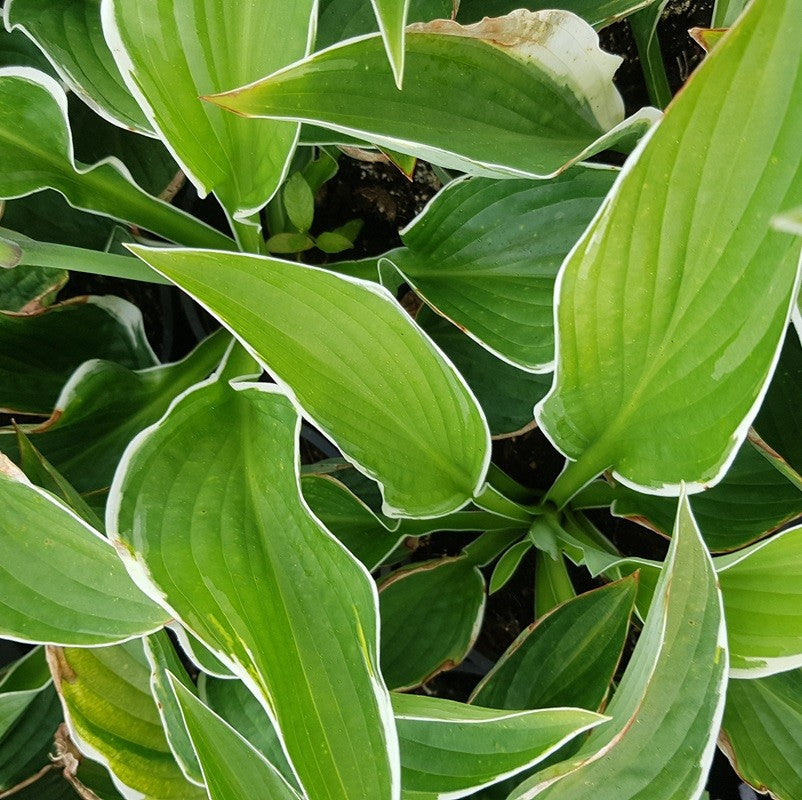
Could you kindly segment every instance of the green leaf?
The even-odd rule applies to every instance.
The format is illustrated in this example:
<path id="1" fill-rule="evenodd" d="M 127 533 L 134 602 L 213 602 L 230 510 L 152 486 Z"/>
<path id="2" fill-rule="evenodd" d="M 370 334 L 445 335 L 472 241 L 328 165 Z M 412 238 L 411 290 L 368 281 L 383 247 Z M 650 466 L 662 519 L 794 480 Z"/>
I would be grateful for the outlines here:
<path id="1" fill-rule="evenodd" d="M 731 551 L 749 544 L 802 515 L 802 493 L 778 468 L 778 464 L 768 457 L 764 457 L 750 441 L 745 441 L 722 481 L 712 488 L 693 496 L 690 503 L 705 541 L 712 551 Z M 632 518 L 667 535 L 671 533 L 674 502 L 669 498 L 646 495 L 622 486 L 615 488 L 612 511 L 615 515 Z"/>
<path id="2" fill-rule="evenodd" d="M 263 707 L 242 681 L 236 679 L 230 680 L 202 677 L 198 684 L 199 696 L 207 706 L 250 742 L 284 777 L 293 787 L 297 789 L 297 780 L 282 748 L 281 740 L 265 712 Z"/>
<path id="3" fill-rule="evenodd" d="M 463 506 L 481 484 L 489 456 L 487 427 L 474 398 L 460 376 L 424 336 L 388 292 L 372 283 L 341 277 L 322 269 L 263 257 L 174 249 L 131 248 L 135 253 L 198 300 L 251 349 L 276 379 L 289 386 L 306 414 L 362 471 L 383 484 L 385 512 L 394 516 L 437 516 Z M 384 356 L 375 358 L 378 342 Z"/>
<path id="4" fill-rule="evenodd" d="M 321 0 L 319 4 L 316 49 L 320 50 L 348 39 L 375 32 L 377 28 L 377 20 L 373 4 L 368 0 Z M 452 0 L 411 0 L 407 18 L 409 22 L 422 22 L 451 17 L 454 6 Z"/>
<path id="5" fill-rule="evenodd" d="M 716 0 L 711 26 L 715 28 L 725 28 L 733 25 L 745 8 L 747 0 Z"/>
<path id="6" fill-rule="evenodd" d="M 133 370 L 152 367 L 158 362 L 147 340 L 141 314 L 135 306 L 116 296 L 79 298 L 29 314 L 0 313 L 0 407 L 6 410 L 29 414 L 49 415 L 70 375 L 86 360 L 105 357 Z"/>
<path id="7" fill-rule="evenodd" d="M 337 254 L 348 250 L 353 247 L 353 241 L 340 233 L 333 231 L 325 232 L 318 235 L 315 240 L 315 246 L 324 253 L 331 254 Z"/>
<path id="8" fill-rule="evenodd" d="M 728 662 L 723 612 L 713 565 L 691 515 L 686 497 L 681 498 L 672 542 L 652 604 L 636 648 L 614 696 L 605 711 L 613 721 L 593 731 L 575 756 L 538 773 L 520 785 L 510 799 L 534 798 L 568 800 L 599 797 L 600 792 L 618 800 L 647 797 L 651 800 L 696 799 L 701 793 L 713 755 L 715 740 L 723 710 Z"/>
<path id="9" fill-rule="evenodd" d="M 520 565 L 522 560 L 527 553 L 533 546 L 532 542 L 527 539 L 519 542 L 510 547 L 499 559 L 493 571 L 488 589 L 488 594 L 492 594 L 504 587 L 512 577 Z"/>
<path id="10" fill-rule="evenodd" d="M 290 221 L 300 232 L 305 233 L 311 228 L 314 216 L 314 198 L 311 188 L 301 173 L 295 172 L 289 178 L 282 189 L 282 197 L 285 210 Z"/>
<path id="11" fill-rule="evenodd" d="M 401 750 L 403 792 L 431 792 L 433 797 L 461 798 L 534 766 L 576 736 L 603 723 L 606 718 L 589 711 L 568 708 L 527 711 L 506 711 L 485 709 L 434 697 L 394 694 L 393 701 Z"/>
<path id="12" fill-rule="evenodd" d="M 174 623 L 169 626 L 175 635 L 187 659 L 198 668 L 200 673 L 224 679 L 233 680 L 234 676 L 228 668 L 220 662 L 218 658 L 200 640 L 178 623 Z"/>
<path id="13" fill-rule="evenodd" d="M 86 103 L 101 116 L 117 125 L 148 135 L 154 135 L 142 112 L 124 84 L 102 32 L 100 20 L 100 0 L 62 0 L 56 4 L 48 0 L 7 0 L 3 10 L 4 21 L 7 30 L 19 29 L 40 47 L 62 80 Z"/>
<path id="14" fill-rule="evenodd" d="M 202 769 L 209 798 L 213 800 L 252 800 L 255 789 L 274 800 L 301 800 L 299 796 L 273 765 L 268 761 L 240 734 L 206 706 L 181 682 L 173 678 L 171 682 L 188 732 Z"/>
<path id="15" fill-rule="evenodd" d="M 626 640 L 638 582 L 630 577 L 570 599 L 563 603 L 524 630 L 473 692 L 470 702 L 483 707 L 513 709 L 570 706 L 599 711 L 606 697 Z"/>
<path id="16" fill-rule="evenodd" d="M 377 568 L 396 548 L 403 538 L 398 529 L 398 520 L 392 528 L 381 518 L 372 512 L 359 498 L 333 477 L 318 475 L 304 475 L 300 481 L 304 499 L 314 514 L 348 549 L 358 559 L 371 571 Z"/>
<path id="17" fill-rule="evenodd" d="M 315 5 L 313 0 L 289 3 L 278 0 L 267 0 L 256 6 L 248 0 L 207 0 L 197 8 L 189 1 L 143 0 L 135 4 L 114 0 L 103 0 L 101 7 L 103 29 L 127 86 L 202 197 L 213 190 L 231 217 L 243 221 L 256 214 L 275 193 L 283 179 L 298 136 L 298 125 L 279 122 L 247 122 L 199 100 L 201 96 L 250 83 L 304 56 L 309 50 Z"/>
<path id="18" fill-rule="evenodd" d="M 77 208 L 135 224 L 159 234 L 170 240 L 202 247 L 228 248 L 232 243 L 227 237 L 191 216 L 148 194 L 134 184 L 126 169 L 114 159 L 107 159 L 90 166 L 81 165 L 74 160 L 65 93 L 57 82 L 45 74 L 25 67 L 0 68 L 0 197 L 9 198 L 24 196 L 43 189 L 52 188 L 62 193 L 71 205 Z M 20 131 L 20 119 L 26 119 L 25 131 Z"/>
<path id="19" fill-rule="evenodd" d="M 797 526 L 739 552 L 716 559 L 724 602 L 731 653 L 731 673 L 738 677 L 760 677 L 802 666 L 802 617 L 799 612 L 802 601 L 802 526 Z"/>
<path id="20" fill-rule="evenodd" d="M 610 467 L 626 484 L 652 493 L 677 495 L 681 481 L 693 492 L 720 481 L 743 441 L 775 367 L 796 287 L 801 242 L 769 228 L 773 214 L 802 197 L 802 113 L 797 102 L 802 81 L 802 19 L 795 0 L 758 0 L 695 72 L 662 121 L 625 168 L 605 205 L 562 267 L 558 281 L 558 362 L 554 388 L 536 411 L 541 428 L 572 462 L 549 497 L 561 505 L 589 480 Z"/>
<path id="21" fill-rule="evenodd" d="M 573 12 L 598 29 L 610 24 L 655 1 L 653 0 L 561 0 L 560 8 Z M 485 16 L 500 16 L 520 7 L 520 0 L 460 0 L 458 15 L 458 19 L 464 23 L 478 22 Z M 549 9 L 554 5 L 548 0 L 528 0 L 526 7 L 532 10 Z"/>
<path id="22" fill-rule="evenodd" d="M 85 362 L 71 377 L 63 389 L 51 417 L 39 426 L 21 426 L 37 449 L 80 492 L 94 491 L 108 487 L 124 449 L 136 434 L 162 416 L 175 396 L 208 376 L 218 365 L 231 341 L 226 332 L 221 331 L 208 338 L 182 361 L 137 371 L 109 361 L 95 360 Z M 15 430 L 0 428 L 0 450 L 13 458 L 18 458 Z"/>
<path id="23" fill-rule="evenodd" d="M 422 329 L 449 358 L 474 392 L 487 418 L 491 434 L 495 437 L 514 435 L 534 425 L 533 405 L 543 397 L 551 386 L 552 374 L 538 374 L 522 370 L 498 358 L 446 319 L 425 306 L 418 311 L 416 321 Z"/>
<path id="24" fill-rule="evenodd" d="M 281 254 L 289 254 L 303 252 L 310 249 L 315 246 L 314 240 L 308 235 L 304 233 L 291 233 L 280 233 L 270 237 L 267 241 L 265 247 L 270 252 Z"/>
<path id="25" fill-rule="evenodd" d="M 445 670 L 452 669 L 464 660 L 477 638 L 483 617 L 485 602 L 485 585 L 483 575 L 469 558 L 462 556 L 417 564 L 394 571 L 379 587 L 381 621 L 381 669 L 388 686 L 394 689 L 409 689 L 420 685 Z"/>
<path id="26" fill-rule="evenodd" d="M 150 670 L 141 639 L 136 639 L 111 647 L 83 648 L 48 648 L 48 659 L 76 745 L 88 756 L 103 763 L 112 773 L 121 792 L 127 797 L 143 797 L 149 800 L 199 800 L 206 797 L 205 791 L 187 781 L 175 760 L 166 740 L 156 703 L 150 691 Z"/>
<path id="27" fill-rule="evenodd" d="M 653 109 L 641 112 L 636 119 L 623 122 L 623 103 L 611 80 L 620 60 L 599 50 L 595 31 L 568 12 L 551 11 L 536 15 L 521 9 L 505 18 L 467 29 L 447 20 L 408 27 L 406 35 L 406 88 L 398 93 L 380 35 L 353 39 L 316 54 L 247 87 L 207 98 L 220 106 L 250 116 L 311 122 L 448 168 L 499 177 L 546 177 L 638 130 L 642 133 L 654 119 Z"/>
<path id="28" fill-rule="evenodd" d="M 410 4 L 410 0 L 371 0 L 397 88 L 402 90 L 405 58 L 405 32 Z"/>
<path id="29" fill-rule="evenodd" d="M 719 744 L 740 776 L 760 792 L 769 792 L 777 800 L 790 800 L 802 796 L 802 774 L 799 768 L 802 757 L 802 671 L 798 669 L 780 674 L 751 680 L 731 680 L 728 687 L 727 700 Z"/>
<path id="30" fill-rule="evenodd" d="M 0 742 L 2 740 L 31 703 L 52 681 L 45 657 L 44 649 L 40 647 L 33 650 L 9 666 L 0 673 Z"/>
<path id="31" fill-rule="evenodd" d="M 302 787 L 318 798 L 391 797 L 398 779 L 395 736 L 387 692 L 378 674 L 378 614 L 374 585 L 367 572 L 307 510 L 300 497 L 297 444 L 300 420 L 290 400 L 270 385 L 228 381 L 254 371 L 254 361 L 238 348 L 214 377 L 182 395 L 163 419 L 135 439 L 116 474 L 109 503 L 108 525 L 131 573 L 257 695 L 280 732 Z"/>
<path id="32" fill-rule="evenodd" d="M 613 183 L 615 172 L 601 169 L 575 169 L 551 181 L 473 179 L 452 181 L 432 199 L 424 211 L 401 234 L 406 248 L 396 251 L 391 260 L 412 288 L 437 312 L 449 319 L 495 355 L 513 365 L 539 373 L 553 368 L 554 356 L 554 282 L 560 266 L 593 217 Z"/>
<path id="33" fill-rule="evenodd" d="M 150 669 L 150 691 L 155 701 L 166 739 L 177 763 L 187 780 L 200 786 L 204 785 L 203 774 L 191 739 L 185 726 L 181 708 L 171 684 L 172 681 L 180 681 L 188 690 L 195 691 L 195 687 L 167 635 L 163 630 L 147 637 L 143 640 L 144 650 Z"/>
<path id="34" fill-rule="evenodd" d="M 67 283 L 68 273 L 64 270 L 41 267 L 29 267 L 25 269 L 0 269 L 0 311 L 21 312 L 25 313 L 49 306 L 57 293 Z M 15 248 L 17 243 L 11 243 Z"/>
<path id="35" fill-rule="evenodd" d="M 566 567 L 565 561 L 560 553 L 556 560 L 548 553 L 540 551 L 536 553 L 535 574 L 534 602 L 535 620 L 539 619 L 559 605 L 574 598 L 576 594 Z"/>
<path id="36" fill-rule="evenodd" d="M 12 463 L 0 454 L 0 499 L 3 509 L 0 528 L 4 558 L 0 575 L 0 635 L 20 641 L 57 643 L 75 645 L 98 645 L 118 641 L 156 629 L 166 621 L 167 615 L 134 586 L 109 543 L 48 493 L 32 485 Z"/>

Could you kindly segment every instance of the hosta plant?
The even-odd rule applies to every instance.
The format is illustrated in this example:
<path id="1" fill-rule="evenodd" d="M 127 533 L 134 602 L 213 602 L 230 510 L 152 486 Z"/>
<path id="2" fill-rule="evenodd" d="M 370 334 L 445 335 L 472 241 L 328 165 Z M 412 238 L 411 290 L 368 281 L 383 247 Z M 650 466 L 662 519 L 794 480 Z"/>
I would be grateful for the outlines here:
<path id="1" fill-rule="evenodd" d="M 5 0 L 0 50 L 0 433 L 0 634 L 17 654 L 0 671 L 0 797 L 183 800 L 432 800 L 439 798 L 694 800 L 702 796 L 717 745 L 747 783 L 782 800 L 802 798 L 802 457 L 799 283 L 802 224 L 802 0 L 719 0 L 709 29 L 694 32 L 709 52 L 673 101 L 655 30 L 665 3 L 644 0 L 489 2 L 438 0 Z M 409 176 L 424 170 L 439 190 L 382 253 L 346 261 L 363 225 L 357 215 L 329 225 L 326 184 L 349 157 L 384 161 Z M 149 340 L 141 309 L 103 290 L 109 275 L 151 287 L 139 297 L 178 297 L 200 337 L 179 355 Z M 600 48 L 598 30 L 628 17 L 653 105 L 627 112 L 613 80 L 621 59 Z M 488 593 L 513 595 L 528 586 L 526 617 L 497 653 L 478 647 Z M 537 427 L 541 450 L 565 466 L 509 476 L 501 439 L 530 447 Z M 96 294 L 60 293 L 82 271 Z M 627 539 L 618 538 L 614 516 L 630 519 Z M 436 677 L 456 668 L 462 684 Z"/>

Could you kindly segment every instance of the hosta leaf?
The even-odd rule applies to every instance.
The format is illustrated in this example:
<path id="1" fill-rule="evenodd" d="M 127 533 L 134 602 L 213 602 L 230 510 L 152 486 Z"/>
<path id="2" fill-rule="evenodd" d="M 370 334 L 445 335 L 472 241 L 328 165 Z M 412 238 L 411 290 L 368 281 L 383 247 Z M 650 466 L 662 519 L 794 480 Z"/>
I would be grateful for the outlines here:
<path id="1" fill-rule="evenodd" d="M 802 526 L 798 526 L 737 553 L 716 559 L 724 602 L 731 653 L 731 673 L 739 677 L 758 677 L 802 666 L 802 552 Z"/>
<path id="2" fill-rule="evenodd" d="M 388 292 L 371 283 L 344 278 L 318 268 L 263 257 L 174 249 L 131 248 L 135 253 L 202 303 L 258 357 L 276 379 L 289 386 L 305 413 L 364 472 L 383 484 L 386 514 L 435 517 L 464 505 L 481 483 L 489 456 L 489 434 L 476 401 L 460 376 L 418 329 Z M 383 354 L 380 360 L 375 357 L 378 342 Z"/>
<path id="3" fill-rule="evenodd" d="M 476 396 L 486 416 L 491 433 L 494 437 L 509 436 L 534 425 L 533 405 L 543 397 L 551 386 L 552 374 L 538 374 L 522 370 L 496 357 L 443 317 L 424 306 L 417 313 L 416 322 L 455 365 Z"/>
<path id="4" fill-rule="evenodd" d="M 150 670 L 150 690 L 155 701 L 166 739 L 177 763 L 186 778 L 193 783 L 203 786 L 204 782 L 203 776 L 193 744 L 184 723 L 181 706 L 171 685 L 171 681 L 178 681 L 194 693 L 195 688 L 168 636 L 163 630 L 143 639 L 144 651 Z"/>
<path id="5" fill-rule="evenodd" d="M 29 267 L 25 269 L 0 269 L 0 311 L 23 312 L 35 311 L 50 306 L 57 292 L 67 283 L 68 273 L 64 270 L 41 267 Z"/>
<path id="6" fill-rule="evenodd" d="M 23 713 L 0 739 L 0 792 L 4 792 L 29 779 L 51 763 L 49 756 L 53 749 L 54 734 L 64 718 L 55 689 L 51 684 L 35 695 Z M 40 800 L 34 793 L 30 800 Z"/>
<path id="7" fill-rule="evenodd" d="M 802 493 L 777 467 L 776 463 L 760 454 L 750 441 L 745 441 L 722 481 L 712 488 L 693 496 L 691 505 L 703 536 L 709 548 L 714 551 L 733 550 L 753 542 L 802 514 Z M 674 502 L 668 498 L 646 495 L 621 486 L 615 489 L 612 510 L 615 515 L 633 518 L 667 535 L 671 533 Z"/>
<path id="8" fill-rule="evenodd" d="M 328 476 L 306 475 L 300 480 L 304 498 L 313 512 L 334 535 L 371 571 L 377 568 L 398 545 L 402 538 L 401 534 L 391 529 L 358 498 L 342 484 Z"/>
<path id="9" fill-rule="evenodd" d="M 102 32 L 100 21 L 100 0 L 64 0 L 54 3 L 49 0 L 7 0 L 3 12 L 5 25 L 8 30 L 20 29 L 40 47 L 64 82 L 96 112 L 113 123 L 152 136 L 152 131 L 142 112 L 124 84 Z"/>
<path id="10" fill-rule="evenodd" d="M 623 122 L 623 103 L 611 80 L 620 60 L 601 51 L 593 29 L 573 15 L 558 10 L 533 14 L 521 9 L 506 17 L 466 28 L 448 21 L 409 26 L 406 35 L 405 90 L 397 92 L 380 35 L 357 38 L 328 49 L 249 86 L 208 99 L 221 106 L 245 115 L 313 123 L 454 169 L 493 176 L 542 177 L 555 174 L 568 165 L 631 133 L 630 124 L 645 131 L 655 115 L 645 110 L 636 121 Z"/>
<path id="11" fill-rule="evenodd" d="M 535 571 L 534 608 L 536 621 L 560 605 L 576 597 L 576 593 L 567 569 L 565 560 L 560 553 L 556 560 L 548 552 L 540 551 L 536 553 Z"/>
<path id="12" fill-rule="evenodd" d="M 750 680 L 731 680 L 728 687 L 727 700 L 719 743 L 741 777 L 761 792 L 769 792 L 777 800 L 790 800 L 802 796 L 802 773 L 799 766 L 802 762 L 802 670 L 798 669 L 776 675 Z"/>
<path id="13" fill-rule="evenodd" d="M 654 0 L 561 0 L 559 7 L 576 14 L 597 28 L 601 28 L 649 4 Z M 478 22 L 483 16 L 500 16 L 520 7 L 520 0 L 459 0 L 458 20 L 467 23 Z M 547 0 L 527 0 L 526 7 L 532 10 L 547 9 L 554 5 Z"/>
<path id="14" fill-rule="evenodd" d="M 205 791 L 187 781 L 178 766 L 168 745 L 149 683 L 151 673 L 141 640 L 137 639 L 110 647 L 88 648 L 48 648 L 48 656 L 73 739 L 81 751 L 108 766 L 122 795 L 155 800 L 192 800 L 205 798 Z"/>
<path id="15" fill-rule="evenodd" d="M 315 44 L 317 51 L 347 39 L 374 32 L 378 29 L 375 11 L 370 0 L 319 0 L 318 27 Z M 409 4 L 408 18 L 409 22 L 430 21 L 435 19 L 450 18 L 454 7 L 453 0 L 412 0 Z"/>
<path id="16" fill-rule="evenodd" d="M 509 711 L 481 708 L 438 698 L 412 695 L 393 694 L 393 702 L 401 749 L 402 779 L 405 792 L 431 792 L 434 798 L 461 798 L 516 774 L 540 762 L 566 742 L 605 721 L 605 717 L 583 709 L 566 708 L 525 711 Z"/>
<path id="17" fill-rule="evenodd" d="M 271 198 L 283 178 L 298 135 L 298 125 L 282 122 L 247 122 L 201 101 L 198 97 L 252 82 L 304 56 L 309 49 L 315 3 L 311 0 L 288 3 L 283 0 L 266 0 L 256 5 L 248 0 L 205 0 L 200 6 L 188 0 L 143 0 L 135 4 L 116 0 L 102 0 L 103 29 L 127 86 L 202 196 L 213 190 L 231 216 L 241 220 L 252 216 Z"/>
<path id="18" fill-rule="evenodd" d="M 198 684 L 198 694 L 207 706 L 250 742 L 271 764 L 275 766 L 288 782 L 297 788 L 297 782 L 281 745 L 281 740 L 267 716 L 263 707 L 241 680 L 224 680 L 202 676 Z"/>
<path id="19" fill-rule="evenodd" d="M 411 0 L 371 0 L 395 81 L 399 91 L 402 87 L 405 57 L 405 30 Z"/>
<path id="20" fill-rule="evenodd" d="M 0 577 L 0 635 L 20 641 L 51 642 L 75 645 L 98 645 L 118 641 L 157 629 L 168 616 L 133 585 L 109 543 L 49 494 L 31 484 L 8 459 L 0 454 L 0 501 L 4 510 L 0 520 L 0 534 L 4 556 Z"/>
<path id="21" fill-rule="evenodd" d="M 57 82 L 40 71 L 22 67 L 0 68 L 0 197 L 7 199 L 27 195 L 50 187 L 62 193 L 73 207 L 141 226 L 174 241 L 204 247 L 226 248 L 232 243 L 227 237 L 185 213 L 149 195 L 133 183 L 126 169 L 113 159 L 107 159 L 90 166 L 79 165 L 74 159 L 68 119 L 66 95 Z M 20 135 L 20 118 L 26 119 L 24 136 Z"/>
<path id="22" fill-rule="evenodd" d="M 0 673 L 0 742 L 34 699 L 52 681 L 46 661 L 43 648 L 36 648 Z"/>
<path id="23" fill-rule="evenodd" d="M 380 586 L 381 634 L 381 669 L 388 686 L 395 689 L 407 689 L 420 685 L 440 672 L 455 667 L 464 660 L 478 636 L 485 605 L 485 584 L 482 574 L 470 559 L 464 556 L 417 564 L 397 570 Z"/>
<path id="24" fill-rule="evenodd" d="M 206 377 L 216 368 L 231 340 L 223 330 L 208 338 L 182 361 L 136 371 L 109 361 L 94 360 L 84 363 L 69 379 L 57 401 L 55 411 L 49 419 L 37 426 L 23 426 L 35 447 L 79 492 L 89 492 L 108 487 L 124 449 L 136 434 L 162 416 L 175 396 Z M 19 458 L 15 431 L 0 428 L 0 450 L 14 458 Z"/>
<path id="25" fill-rule="evenodd" d="M 568 600 L 524 630 L 473 692 L 470 702 L 483 707 L 514 709 L 571 706 L 597 710 L 602 706 L 625 644 L 637 587 L 636 579 L 629 577 Z"/>
<path id="26" fill-rule="evenodd" d="M 488 586 L 488 594 L 492 594 L 498 591 L 506 585 L 516 572 L 526 554 L 532 549 L 533 545 L 531 541 L 527 539 L 515 544 L 506 551 L 499 559 L 492 573 L 491 579 Z"/>
<path id="27" fill-rule="evenodd" d="M 65 383 L 77 367 L 90 358 L 104 358 L 116 361 L 127 368 L 140 369 L 154 366 L 158 362 L 146 338 L 141 314 L 135 306 L 116 296 L 80 298 L 27 314 L 0 313 L 0 407 L 6 410 L 29 414 L 50 415 Z"/>
<path id="28" fill-rule="evenodd" d="M 229 383 L 229 379 L 259 371 L 251 358 L 238 348 L 213 378 L 181 396 L 163 419 L 136 438 L 116 475 L 110 496 L 107 524 L 133 575 L 258 695 L 272 721 L 276 723 L 302 786 L 310 795 L 321 798 L 392 797 L 397 790 L 397 748 L 387 692 L 378 675 L 377 599 L 370 575 L 308 511 L 301 498 L 297 470 L 298 415 L 289 399 L 267 384 Z"/>
<path id="29" fill-rule="evenodd" d="M 515 800 L 535 797 L 568 800 L 599 797 L 600 791 L 621 800 L 645 798 L 652 800 L 698 800 L 712 757 L 724 702 L 728 663 L 723 613 L 713 565 L 694 522 L 686 497 L 681 498 L 671 547 L 640 638 L 623 677 L 606 711 L 613 721 L 593 731 L 576 755 L 529 778 L 510 797 Z"/>
<path id="30" fill-rule="evenodd" d="M 554 356 L 553 302 L 555 277 L 561 264 L 591 220 L 614 181 L 615 172 L 596 169 L 576 169 L 548 182 L 475 178 L 451 182 L 432 199 L 424 211 L 401 234 L 406 248 L 396 251 L 391 260 L 414 290 L 433 308 L 505 361 L 527 370 L 542 372 L 552 367 Z"/>
<path id="31" fill-rule="evenodd" d="M 775 366 L 796 288 L 800 242 L 769 227 L 772 215 L 802 196 L 802 107 L 796 100 L 802 90 L 802 71 L 788 66 L 802 63 L 802 16 L 795 0 L 757 0 L 739 23 L 704 61 L 645 144 L 623 172 L 606 203 L 564 265 L 558 279 L 558 361 L 554 389 L 537 410 L 538 421 L 558 448 L 577 462 L 571 466 L 550 498 L 561 504 L 599 472 L 611 467 L 622 480 L 650 492 L 676 494 L 683 480 L 693 491 L 720 480 L 745 437 Z"/>
<path id="32" fill-rule="evenodd" d="M 210 800 L 252 800 L 255 789 L 274 800 L 300 800 L 300 796 L 274 767 L 245 738 L 207 707 L 182 683 L 173 678 L 172 685 L 190 737 L 202 769 Z"/>
<path id="33" fill-rule="evenodd" d="M 233 679 L 234 677 L 230 670 L 224 665 L 220 661 L 200 640 L 178 623 L 170 625 L 186 657 L 197 667 L 201 674 L 205 674 L 224 679 Z"/>

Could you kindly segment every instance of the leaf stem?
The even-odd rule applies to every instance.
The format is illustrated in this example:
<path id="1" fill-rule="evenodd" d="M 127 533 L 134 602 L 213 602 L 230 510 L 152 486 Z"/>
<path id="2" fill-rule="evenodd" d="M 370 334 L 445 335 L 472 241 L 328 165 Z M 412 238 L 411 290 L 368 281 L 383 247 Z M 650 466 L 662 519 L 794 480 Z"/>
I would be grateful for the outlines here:
<path id="1" fill-rule="evenodd" d="M 542 504 L 553 504 L 559 511 L 582 489 L 610 466 L 602 437 L 593 444 L 575 461 L 567 461 L 566 465 L 544 497 Z"/>

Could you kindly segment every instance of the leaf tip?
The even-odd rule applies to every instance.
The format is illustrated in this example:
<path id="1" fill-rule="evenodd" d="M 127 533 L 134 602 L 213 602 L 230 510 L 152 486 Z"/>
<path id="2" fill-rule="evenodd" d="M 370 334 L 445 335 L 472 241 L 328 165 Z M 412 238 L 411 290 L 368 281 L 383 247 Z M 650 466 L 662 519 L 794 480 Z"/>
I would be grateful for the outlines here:
<path id="1" fill-rule="evenodd" d="M 11 269 L 17 266 L 20 262 L 22 258 L 22 250 L 18 243 L 0 237 L 0 268 L 5 269 Z"/>

